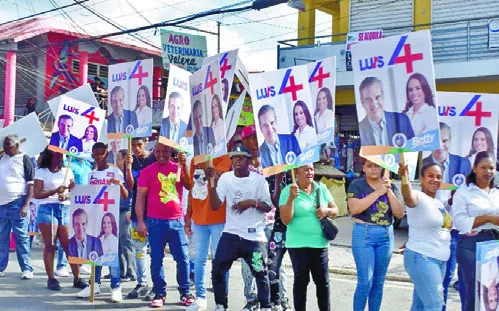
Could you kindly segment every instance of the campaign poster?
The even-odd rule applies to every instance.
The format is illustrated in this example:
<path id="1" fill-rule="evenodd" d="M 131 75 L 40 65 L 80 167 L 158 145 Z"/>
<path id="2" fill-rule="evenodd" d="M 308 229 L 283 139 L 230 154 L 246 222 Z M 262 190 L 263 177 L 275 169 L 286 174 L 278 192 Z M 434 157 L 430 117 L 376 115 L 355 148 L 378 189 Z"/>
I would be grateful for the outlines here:
<path id="1" fill-rule="evenodd" d="M 444 189 L 452 190 L 465 184 L 466 177 L 472 170 L 476 154 L 481 151 L 490 151 L 497 159 L 497 151 L 499 124 L 499 95 L 495 94 L 444 92 L 437 92 L 439 120 L 441 147 L 431 152 L 423 152 L 423 165 L 433 162 L 447 163 L 448 169 L 443 176 Z"/>
<path id="2" fill-rule="evenodd" d="M 68 92 L 64 93 L 63 97 L 64 96 L 72 98 L 86 103 L 99 108 L 99 103 L 96 98 L 94 93 L 89 83 L 83 85 Z M 51 99 L 46 102 L 51 110 L 51 111 L 54 116 L 57 114 L 61 98 L 61 95 Z"/>
<path id="3" fill-rule="evenodd" d="M 69 255 L 68 259 L 70 263 L 81 264 L 87 263 L 117 267 L 119 266 L 118 248 L 119 236 L 119 224 L 120 214 L 119 210 L 120 196 L 120 190 L 118 185 L 76 185 L 71 194 L 69 232 L 69 241 L 68 245 Z"/>
<path id="4" fill-rule="evenodd" d="M 218 157 L 227 153 L 226 142 L 225 119 L 224 113 L 227 109 L 227 105 L 222 99 L 222 95 L 221 80 L 218 60 L 215 59 L 203 67 L 198 71 L 192 74 L 189 80 L 190 84 L 192 112 L 192 124 L 193 134 L 192 138 L 193 142 L 195 161 L 196 164 L 203 161 L 207 157 L 198 157 L 203 155 L 204 156 Z"/>
<path id="5" fill-rule="evenodd" d="M 372 162 L 393 173 L 398 174 L 399 165 L 400 161 L 400 154 L 369 155 L 364 155 L 363 151 L 363 147 L 361 147 L 360 152 L 360 156 Z M 415 152 L 411 152 L 407 153 L 403 153 L 404 157 L 404 161 L 408 168 L 408 176 L 410 181 L 414 181 L 417 176 L 417 168 L 419 153 Z"/>
<path id="6" fill-rule="evenodd" d="M 163 65 L 165 69 L 171 64 L 188 71 L 192 73 L 198 71 L 203 65 L 203 60 L 207 55 L 207 42 L 205 36 L 196 35 L 185 33 L 169 31 L 164 29 L 160 29 L 162 48 Z"/>
<path id="7" fill-rule="evenodd" d="M 32 199 L 29 203 L 29 213 L 28 215 L 29 219 L 28 228 L 28 232 L 30 236 L 38 235 L 39 231 L 37 222 L 36 221 L 36 217 L 38 205 L 38 200 L 36 199 Z"/>
<path id="8" fill-rule="evenodd" d="M 92 151 L 92 146 L 98 141 L 100 132 L 99 131 L 102 127 L 105 117 L 105 111 L 101 109 L 86 103 L 65 96 L 61 96 L 60 102 L 49 144 L 51 150 L 63 153 L 70 153 L 75 156 L 85 158 L 90 158 Z"/>
<path id="9" fill-rule="evenodd" d="M 317 142 L 320 146 L 325 143 L 330 143 L 334 141 L 335 115 L 335 102 L 336 72 L 336 58 L 333 56 L 315 62 L 311 62 L 306 65 L 308 70 L 311 98 L 313 102 L 313 117 L 317 134 Z"/>
<path id="10" fill-rule="evenodd" d="M 346 71 L 352 71 L 352 63 L 351 46 L 359 42 L 366 41 L 370 41 L 379 39 L 383 38 L 383 31 L 381 30 L 367 31 L 347 32 L 345 52 L 346 67 Z"/>
<path id="11" fill-rule="evenodd" d="M 232 89 L 233 80 L 236 69 L 238 57 L 238 49 L 218 54 L 211 57 L 205 58 L 203 61 L 203 66 L 209 63 L 214 60 L 218 60 L 219 62 L 221 83 L 222 89 L 222 100 L 228 104 L 229 100 L 230 93 Z"/>
<path id="12" fill-rule="evenodd" d="M 243 108 L 245 98 L 247 93 L 245 89 L 239 96 L 234 103 L 229 109 L 227 113 L 226 130 L 226 139 L 228 142 L 232 138 L 236 131 L 236 129 L 239 124 L 239 117 Z"/>
<path id="13" fill-rule="evenodd" d="M 484 311 L 497 310 L 499 305 L 498 297 L 499 283 L 499 241 L 478 242 L 476 249 L 476 279 L 475 302 L 475 310 L 480 311 Z"/>
<path id="14" fill-rule="evenodd" d="M 12 134 L 16 134 L 20 140 L 19 150 L 31 157 L 34 157 L 44 150 L 48 144 L 47 140 L 41 127 L 40 122 L 35 112 L 33 112 L 4 128 L 0 128 L 0 141 L 2 144 L 0 147 L 0 154 L 3 153 L 3 141 L 6 136 Z"/>
<path id="15" fill-rule="evenodd" d="M 191 154 L 193 153 L 192 139 L 187 134 L 187 130 L 191 114 L 191 103 L 189 83 L 189 79 L 191 73 L 175 66 L 170 65 L 169 76 L 165 101 L 165 107 L 161 124 L 160 133 L 160 139 L 163 144 L 167 145 Z"/>
<path id="16" fill-rule="evenodd" d="M 251 95 L 255 118 L 255 123 L 263 172 L 264 176 L 270 176 L 297 166 L 315 162 L 319 160 L 320 149 L 317 143 L 317 136 L 313 114 L 315 108 L 310 95 L 309 76 L 306 64 L 279 70 L 250 75 Z"/>
<path id="17" fill-rule="evenodd" d="M 107 125 L 108 138 L 120 138 L 124 136 L 133 137 L 148 137 L 152 135 L 152 97 L 153 63 L 153 59 L 147 59 L 130 62 L 115 64 L 109 66 L 109 76 L 108 81 L 109 87 L 107 119 Z"/>
<path id="18" fill-rule="evenodd" d="M 361 142 L 365 152 L 369 155 L 408 152 L 431 151 L 439 148 L 440 144 L 438 110 L 430 35 L 428 29 L 403 35 L 390 37 L 377 40 L 360 42 L 352 46 L 354 87 Z"/>

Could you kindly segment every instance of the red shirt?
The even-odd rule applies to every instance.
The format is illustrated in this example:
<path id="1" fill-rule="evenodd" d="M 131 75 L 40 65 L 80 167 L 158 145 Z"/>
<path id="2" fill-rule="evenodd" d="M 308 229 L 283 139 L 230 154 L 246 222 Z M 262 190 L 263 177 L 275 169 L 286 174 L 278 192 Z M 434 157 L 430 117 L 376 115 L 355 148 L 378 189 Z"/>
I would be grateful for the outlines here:
<path id="1" fill-rule="evenodd" d="M 143 187 L 148 189 L 147 196 L 147 217 L 151 218 L 168 220 L 179 219 L 183 217 L 182 200 L 182 184 L 176 182 L 176 176 L 178 165 L 171 161 L 167 164 L 159 164 L 156 162 L 148 166 L 142 170 L 137 183 L 138 187 Z"/>

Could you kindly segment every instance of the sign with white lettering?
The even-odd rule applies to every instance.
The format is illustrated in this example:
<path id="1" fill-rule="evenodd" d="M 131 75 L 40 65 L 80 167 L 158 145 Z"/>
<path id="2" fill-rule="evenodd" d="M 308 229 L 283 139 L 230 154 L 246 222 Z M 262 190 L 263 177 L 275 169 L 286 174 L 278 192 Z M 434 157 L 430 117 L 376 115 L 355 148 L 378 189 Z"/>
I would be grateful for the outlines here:
<path id="1" fill-rule="evenodd" d="M 172 64 L 178 67 L 186 70 L 190 72 L 194 72 L 198 70 L 202 67 L 203 60 L 207 55 L 207 46 L 206 37 L 202 36 L 178 32 L 174 32 L 162 29 L 160 31 L 161 37 L 163 62 L 164 68 L 168 68 L 168 64 Z"/>

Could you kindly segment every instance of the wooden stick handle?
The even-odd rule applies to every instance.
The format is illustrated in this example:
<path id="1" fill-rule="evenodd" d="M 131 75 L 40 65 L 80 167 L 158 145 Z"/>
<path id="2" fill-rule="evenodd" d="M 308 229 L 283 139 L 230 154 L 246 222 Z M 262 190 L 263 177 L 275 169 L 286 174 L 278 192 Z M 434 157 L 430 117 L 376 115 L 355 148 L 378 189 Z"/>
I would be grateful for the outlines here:
<path id="1" fill-rule="evenodd" d="M 408 185 L 409 183 L 408 176 L 406 175 L 402 176 L 401 177 L 401 181 L 403 185 Z M 401 153 L 399 154 L 400 158 L 400 162 L 404 167 L 404 169 L 406 165 L 405 160 L 404 153 Z M 407 172 L 406 172 L 407 174 L 409 173 Z"/>
<path id="2" fill-rule="evenodd" d="M 70 166 L 72 162 L 73 156 L 70 155 L 68 161 L 68 163 L 66 171 L 64 177 L 63 183 L 62 185 L 64 186 L 66 184 L 68 176 L 68 174 L 70 170 Z"/>
<path id="3" fill-rule="evenodd" d="M 291 169 L 291 175 L 292 183 L 296 183 L 295 173 L 294 169 Z"/>
<path id="4" fill-rule="evenodd" d="M 176 174 L 176 183 L 180 183 L 181 181 L 181 168 L 182 167 L 178 166 Z"/>
<path id="5" fill-rule="evenodd" d="M 214 177 L 210 177 L 209 183 L 210 181 L 210 187 L 213 188 L 215 187 L 215 179 Z M 213 167 L 213 161 L 212 157 L 209 157 L 208 163 L 210 167 Z"/>
<path id="6" fill-rule="evenodd" d="M 94 297 L 95 297 L 94 293 L 95 283 L 95 271 L 96 267 L 95 264 L 91 264 L 91 268 L 90 287 L 90 294 L 89 301 L 93 303 L 94 301 Z"/>
<path id="7" fill-rule="evenodd" d="M 131 141 L 132 143 L 132 139 L 130 136 L 128 139 L 128 144 L 127 149 L 128 147 L 128 153 L 131 153 L 131 148 L 132 150 L 131 145 L 132 147 Z"/>

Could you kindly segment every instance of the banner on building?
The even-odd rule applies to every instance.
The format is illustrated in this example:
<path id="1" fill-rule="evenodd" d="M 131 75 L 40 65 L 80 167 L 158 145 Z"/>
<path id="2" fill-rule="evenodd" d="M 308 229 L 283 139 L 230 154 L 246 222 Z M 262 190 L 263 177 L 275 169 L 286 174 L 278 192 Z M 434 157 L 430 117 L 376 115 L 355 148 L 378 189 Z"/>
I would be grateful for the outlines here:
<path id="1" fill-rule="evenodd" d="M 476 248 L 476 280 L 475 301 L 475 306 L 474 310 L 481 311 L 497 310 L 498 306 L 497 292 L 499 287 L 499 241 L 495 240 L 496 241 L 478 242 Z"/>
<path id="2" fill-rule="evenodd" d="M 175 148 L 191 154 L 193 153 L 193 149 L 192 140 L 187 133 L 188 126 L 191 114 L 191 102 L 189 80 L 191 73 L 173 65 L 170 66 L 167 90 L 165 101 L 165 108 L 163 112 L 163 118 L 161 123 L 160 136 L 161 143 Z"/>
<path id="3" fill-rule="evenodd" d="M 109 87 L 107 119 L 107 125 L 108 138 L 120 138 L 124 136 L 139 137 L 148 137 L 152 135 L 152 98 L 151 94 L 153 77 L 153 59 L 147 59 L 131 62 L 115 64 L 109 66 L 109 77 L 108 81 Z"/>
<path id="4" fill-rule="evenodd" d="M 190 34 L 165 30 L 161 28 L 160 32 L 162 45 L 163 66 L 167 69 L 169 64 L 171 64 L 190 72 L 198 71 L 202 66 L 203 62 L 203 58 L 207 57 L 207 44 L 206 37 L 204 36 Z"/>
<path id="5" fill-rule="evenodd" d="M 309 77 L 307 66 L 303 65 L 280 70 L 250 75 L 251 95 L 255 118 L 255 123 L 260 151 L 260 156 L 264 175 L 269 176 L 302 165 L 315 162 L 319 160 L 320 149 L 317 143 L 317 134 L 312 114 L 315 108 L 310 95 Z"/>
<path id="6" fill-rule="evenodd" d="M 0 143 L 3 143 L 5 136 L 12 134 L 16 134 L 19 138 L 21 142 L 20 143 L 19 150 L 31 157 L 34 157 L 44 150 L 48 144 L 47 140 L 41 127 L 40 122 L 35 112 L 33 112 L 4 128 L 0 128 Z M 0 153 L 3 153 L 3 144 L 1 147 Z"/>
<path id="7" fill-rule="evenodd" d="M 235 74 L 238 61 L 238 49 L 222 53 L 221 53 L 203 60 L 203 66 L 204 66 L 214 60 L 218 60 L 219 62 L 220 73 L 222 92 L 222 99 L 225 103 L 229 103 L 229 98 L 233 83 L 234 75 Z M 225 114 L 228 111 L 224 111 Z"/>
<path id="8" fill-rule="evenodd" d="M 221 80 L 218 60 L 215 59 L 191 75 L 189 80 L 190 84 L 192 112 L 192 125 L 193 135 L 192 137 L 196 164 L 205 160 L 206 156 L 217 157 L 227 153 L 226 142 L 226 136 L 224 112 L 227 110 L 227 104 L 222 99 L 222 93 Z"/>
<path id="9" fill-rule="evenodd" d="M 320 145 L 326 143 L 330 143 L 334 141 L 335 115 L 335 102 L 336 72 L 336 58 L 333 56 L 314 62 L 306 64 L 309 76 L 309 81 L 311 97 L 313 104 L 313 108 L 312 112 L 317 135 L 317 143 Z"/>
<path id="10" fill-rule="evenodd" d="M 49 143 L 49 148 L 54 151 L 64 153 L 69 153 L 78 157 L 89 158 L 92 152 L 92 147 L 97 141 L 105 119 L 105 111 L 89 104 L 62 95 L 60 101 L 59 108 L 56 116 L 52 133 Z"/>
<path id="11" fill-rule="evenodd" d="M 499 95 L 490 94 L 447 92 L 437 92 L 439 120 L 440 136 L 442 148 L 423 153 L 423 165 L 433 162 L 448 163 L 448 171 L 443 177 L 443 188 L 451 190 L 464 185 L 467 176 L 471 172 L 476 154 L 481 151 L 488 151 L 497 156 L 499 121 Z"/>
<path id="12" fill-rule="evenodd" d="M 70 218 L 69 233 L 70 238 L 68 243 L 69 255 L 68 259 L 70 263 L 81 264 L 93 264 L 119 267 L 118 247 L 119 237 L 119 224 L 120 214 L 119 210 L 120 194 L 120 190 L 118 185 L 76 185 L 71 192 Z"/>
<path id="13" fill-rule="evenodd" d="M 361 42 L 351 46 L 352 52 L 354 83 L 354 88 L 361 141 L 364 151 L 368 155 L 409 152 L 430 151 L 440 148 L 440 142 L 435 81 L 430 36 L 430 32 L 425 30 L 398 36 L 394 36 L 378 40 Z"/>
<path id="14" fill-rule="evenodd" d="M 383 30 L 375 30 L 373 31 L 364 31 L 352 32 L 348 32 L 346 40 L 345 56 L 346 60 L 346 71 L 352 71 L 352 66 L 351 62 L 352 58 L 351 51 L 351 46 L 359 42 L 376 40 L 383 38 Z"/>

